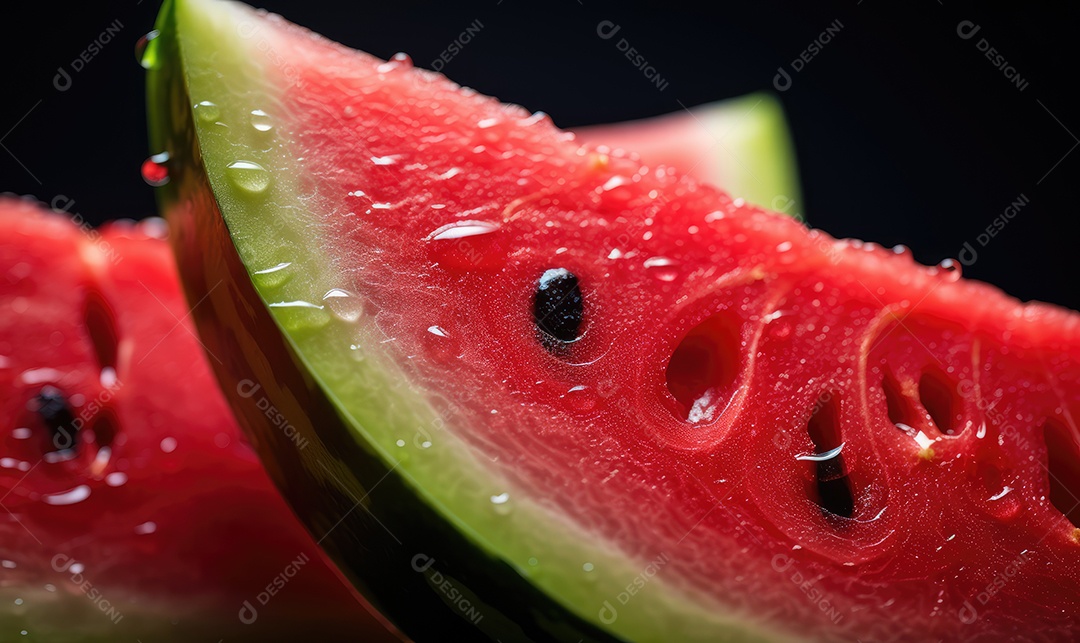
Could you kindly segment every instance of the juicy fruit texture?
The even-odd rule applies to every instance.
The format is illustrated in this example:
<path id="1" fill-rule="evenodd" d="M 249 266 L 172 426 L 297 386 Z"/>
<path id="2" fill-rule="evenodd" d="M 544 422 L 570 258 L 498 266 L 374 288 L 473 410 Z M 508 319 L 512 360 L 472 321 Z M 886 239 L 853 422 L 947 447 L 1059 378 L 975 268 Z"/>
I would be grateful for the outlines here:
<path id="1" fill-rule="evenodd" d="M 30 201 L 4 198 L 0 200 L 0 424 L 0 490 L 3 512 L 0 527 L 0 639 L 15 640 L 23 633 L 30 640 L 232 640 L 242 635 L 258 640 L 293 640 L 301 633 L 325 640 L 391 640 L 389 635 L 342 584 L 280 498 L 239 431 L 215 385 L 190 325 L 161 223 L 115 223 L 98 232 L 85 233 L 65 217 L 46 212 Z M 258 612 L 243 613 L 245 600 Z M 285 587 L 273 586 L 281 574 Z"/>
<path id="2" fill-rule="evenodd" d="M 802 213 L 802 205 L 798 183 L 794 149 L 780 103 L 772 94 L 757 93 L 655 117 L 610 125 L 593 126 L 574 130 L 580 142 L 628 151 L 637 155 L 644 164 L 651 166 L 669 166 L 699 181 L 720 187 L 734 197 L 741 197 L 753 204 L 791 215 Z"/>
<path id="3" fill-rule="evenodd" d="M 237 397 L 229 400 L 296 509 L 317 533 L 335 560 L 409 634 L 453 632 L 548 639 L 706 640 L 765 637 L 863 640 L 1066 638 L 1078 629 L 1080 546 L 1073 498 L 1079 496 L 1080 317 L 1051 305 L 1019 303 L 946 267 L 928 268 L 872 244 L 836 240 L 787 218 L 744 205 L 671 169 L 581 146 L 546 122 L 413 68 L 405 56 L 382 62 L 235 3 L 177 0 L 164 8 L 149 91 L 155 151 L 168 151 L 177 180 L 161 191 L 191 298 L 208 297 L 194 315 L 209 349 L 230 357 L 214 367 L 226 390 L 253 372 L 312 447 L 300 453 Z M 270 115 L 269 131 L 248 126 L 253 109 Z M 385 554 L 381 559 L 356 554 L 361 542 Z M 198 117 L 204 101 L 218 108 L 214 120 Z"/>

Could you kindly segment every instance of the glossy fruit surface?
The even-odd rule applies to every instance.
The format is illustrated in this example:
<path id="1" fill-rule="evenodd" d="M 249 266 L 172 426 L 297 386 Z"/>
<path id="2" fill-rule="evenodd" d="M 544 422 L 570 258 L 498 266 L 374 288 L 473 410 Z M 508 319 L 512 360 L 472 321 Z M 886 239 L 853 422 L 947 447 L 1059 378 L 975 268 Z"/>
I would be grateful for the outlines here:
<path id="1" fill-rule="evenodd" d="M 190 323 L 161 220 L 114 223 L 95 231 L 27 200 L 0 198 L 0 459 L 0 640 L 84 641 L 149 640 L 294 640 L 303 634 L 326 640 L 394 640 L 347 588 L 279 496 L 229 412 Z"/>
<path id="2" fill-rule="evenodd" d="M 839 240 L 682 176 L 676 169 L 581 145 L 546 121 L 414 68 L 405 56 L 384 61 L 341 47 L 282 20 L 230 2 L 176 0 L 163 10 L 149 84 L 155 148 L 170 153 L 177 179 L 160 191 L 191 300 L 207 299 L 193 314 L 210 351 L 228 356 L 214 367 L 225 391 L 255 380 L 311 446 L 301 451 L 238 394 L 229 400 L 291 501 L 344 572 L 409 634 L 550 640 L 900 639 L 1061 639 L 1076 631 L 1080 569 L 1076 511 L 1080 382 L 1080 317 L 1044 303 L 1021 304 L 986 284 L 962 280 L 953 262 L 930 268 L 873 244 Z M 205 102 L 219 108 L 214 120 L 198 115 Z M 269 117 L 270 129 L 250 124 L 256 111 Z"/>

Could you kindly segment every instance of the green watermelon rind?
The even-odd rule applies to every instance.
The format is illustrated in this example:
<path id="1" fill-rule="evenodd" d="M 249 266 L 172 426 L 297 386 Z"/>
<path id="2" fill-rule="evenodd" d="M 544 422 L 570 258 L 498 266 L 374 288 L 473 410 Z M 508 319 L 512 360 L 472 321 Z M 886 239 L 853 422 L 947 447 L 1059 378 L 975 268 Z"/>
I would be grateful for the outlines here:
<path id="1" fill-rule="evenodd" d="M 290 503 L 342 569 L 379 609 L 412 636 L 486 633 L 489 637 L 588 640 L 699 640 L 768 638 L 768 633 L 743 616 L 729 613 L 652 573 L 640 584 L 652 560 L 631 560 L 538 504 L 487 467 L 448 429 L 430 430 L 430 446 L 414 439 L 418 428 L 451 425 L 396 365 L 378 353 L 378 331 L 370 320 L 348 325 L 323 308 L 269 305 L 291 302 L 321 302 L 324 293 L 337 286 L 333 258 L 319 255 L 317 233 L 306 219 L 311 198 L 297 187 L 301 173 L 283 126 L 262 133 L 247 125 L 251 110 L 276 111 L 265 64 L 288 65 L 274 52 L 261 18 L 242 5 L 211 0 L 167 0 L 157 22 L 158 37 L 147 54 L 151 143 L 156 151 L 170 152 L 170 183 L 159 191 L 159 201 L 173 228 L 172 238 L 193 315 L 230 404 Z M 262 164 L 272 178 L 267 190 L 248 194 L 228 177 L 227 164 L 240 160 Z M 221 115 L 206 122 L 194 116 L 193 104 L 213 101 Z M 509 513 L 502 512 L 489 498 L 509 492 Z M 269 419 L 261 405 L 262 392 L 281 414 Z M 287 279 L 265 269 L 290 262 Z M 465 595 L 479 618 L 462 606 Z"/>

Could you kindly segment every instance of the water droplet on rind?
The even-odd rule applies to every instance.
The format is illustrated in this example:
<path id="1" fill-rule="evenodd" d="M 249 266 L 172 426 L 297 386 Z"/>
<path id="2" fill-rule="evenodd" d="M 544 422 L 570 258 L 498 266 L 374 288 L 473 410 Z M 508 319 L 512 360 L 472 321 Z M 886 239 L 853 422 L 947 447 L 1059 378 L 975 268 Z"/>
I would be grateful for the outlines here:
<path id="1" fill-rule="evenodd" d="M 509 492 L 504 492 L 500 494 L 490 496 L 490 500 L 496 513 L 500 515 L 504 515 L 509 514 L 511 510 L 511 506 L 509 502 L 510 498 Z"/>
<path id="2" fill-rule="evenodd" d="M 268 132 L 274 127 L 269 116 L 265 111 L 257 109 L 251 111 L 249 120 L 252 127 L 259 132 Z"/>
<path id="3" fill-rule="evenodd" d="M 220 109 L 215 103 L 208 101 L 202 101 L 195 104 L 193 108 L 197 119 L 201 122 L 206 123 L 214 123 L 219 119 L 221 114 Z"/>
<path id="4" fill-rule="evenodd" d="M 285 284 L 293 275 L 293 271 L 287 269 L 293 264 L 290 262 L 282 262 L 273 266 L 252 273 L 251 277 L 256 286 L 263 290 L 268 290 L 277 288 Z"/>
<path id="5" fill-rule="evenodd" d="M 331 313 L 323 306 L 301 300 L 271 302 L 267 305 L 274 310 L 274 315 L 281 325 L 287 329 L 294 332 L 317 330 L 326 326 L 331 320 Z"/>
<path id="6" fill-rule="evenodd" d="M 249 194 L 254 195 L 264 193 L 269 186 L 271 179 L 270 173 L 261 165 L 252 161 L 240 160 L 230 163 L 226 168 L 226 177 L 233 186 Z"/>
<path id="7" fill-rule="evenodd" d="M 152 30 L 143 36 L 136 42 L 135 49 L 135 56 L 138 63 L 145 69 L 152 69 L 156 68 L 158 60 L 157 51 L 158 47 L 155 41 L 160 34 L 158 30 Z"/>
<path id="8" fill-rule="evenodd" d="M 325 306 L 329 308 L 334 315 L 343 321 L 350 323 L 358 321 L 363 316 L 363 304 L 361 300 L 352 293 L 346 290 L 339 288 L 335 288 L 328 291 L 322 298 Z"/>

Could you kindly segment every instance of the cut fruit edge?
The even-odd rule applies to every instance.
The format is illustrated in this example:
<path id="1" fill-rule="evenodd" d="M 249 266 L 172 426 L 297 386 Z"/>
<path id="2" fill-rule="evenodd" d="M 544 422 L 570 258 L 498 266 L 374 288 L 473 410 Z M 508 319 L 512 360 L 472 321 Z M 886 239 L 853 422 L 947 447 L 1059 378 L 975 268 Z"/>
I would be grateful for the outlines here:
<path id="1" fill-rule="evenodd" d="M 146 53 L 151 140 L 154 149 L 170 153 L 170 183 L 159 191 L 159 200 L 173 230 L 172 238 L 193 315 L 208 350 L 225 360 L 213 366 L 230 403 L 271 474 L 314 535 L 371 601 L 399 625 L 426 605 L 435 608 L 446 601 L 430 570 L 451 581 L 481 615 L 469 624 L 494 637 L 546 630 L 585 639 L 714 640 L 719 632 L 747 640 L 776 637 L 747 614 L 722 613 L 711 603 L 655 577 L 655 561 L 612 550 L 550 509 L 538 506 L 501 475 L 494 475 L 451 430 L 441 428 L 451 421 L 414 389 L 398 366 L 364 347 L 379 343 L 375 327 L 352 355 L 341 351 L 330 328 L 336 323 L 326 307 L 308 304 L 336 287 L 332 258 L 300 249 L 326 246 L 304 218 L 313 201 L 298 188 L 301 164 L 283 168 L 283 159 L 295 159 L 286 128 L 275 128 L 275 145 L 268 147 L 254 128 L 216 126 L 225 122 L 247 122 L 252 110 L 274 108 L 273 75 L 289 78 L 288 61 L 276 52 L 271 20 L 240 4 L 209 0 L 172 0 L 164 5 L 156 27 L 159 33 Z M 240 392 L 254 383 L 264 388 L 268 399 L 286 400 L 277 409 L 307 446 L 299 448 Z M 501 497 L 510 497 L 513 509 L 506 514 L 460 498 Z M 403 452 L 399 442 L 416 434 L 417 427 L 433 427 L 433 439 Z M 302 264 L 301 276 L 279 284 L 271 268 L 292 262 Z M 643 577 L 648 581 L 634 593 L 632 609 L 621 609 L 620 598 Z M 193 106 L 207 101 L 215 106 L 215 117 L 204 120 Z M 395 587 L 372 591 L 372 579 L 393 578 Z M 455 622 L 435 623 L 431 630 L 445 633 Z M 583 564 L 604 572 L 588 577 Z M 393 550 L 394 555 L 371 555 L 378 549 Z M 339 545 L 350 541 L 358 552 Z"/>

